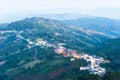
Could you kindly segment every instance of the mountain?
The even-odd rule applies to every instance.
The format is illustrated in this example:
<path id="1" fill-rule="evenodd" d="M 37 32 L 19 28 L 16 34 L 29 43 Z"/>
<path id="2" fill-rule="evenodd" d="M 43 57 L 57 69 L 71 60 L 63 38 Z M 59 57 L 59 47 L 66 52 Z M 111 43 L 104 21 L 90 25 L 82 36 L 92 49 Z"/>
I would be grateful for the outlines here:
<path id="1" fill-rule="evenodd" d="M 78 76 L 81 75 L 85 75 L 89 73 L 87 71 L 83 72 L 78 69 L 80 68 L 78 67 L 87 65 L 87 61 L 79 59 L 71 62 L 70 59 L 59 55 L 55 53 L 54 49 L 58 46 L 64 46 L 64 47 L 69 49 L 70 50 L 76 50 L 78 53 L 85 52 L 85 50 L 92 48 L 97 45 L 105 41 L 106 40 L 111 39 L 106 35 L 100 32 L 95 31 L 91 30 L 87 30 L 80 27 L 73 26 L 65 24 L 59 21 L 37 17 L 33 17 L 35 18 L 26 18 L 26 19 L 10 23 L 11 24 L 4 24 L 0 26 L 0 75 L 0 79 L 3 80 L 40 80 L 38 79 L 45 80 L 55 79 L 57 80 L 70 79 L 74 79 Z"/>
<path id="2" fill-rule="evenodd" d="M 80 27 L 73 26 L 64 24 L 58 21 L 54 20 L 47 19 L 41 18 L 27 18 L 25 19 L 20 21 L 14 22 L 8 25 L 8 23 L 6 27 L 4 27 L 3 32 L 4 34 L 4 31 L 16 31 L 21 32 L 19 31 L 26 32 L 26 35 L 25 33 L 21 34 L 26 36 L 27 37 L 31 37 L 33 38 L 32 34 L 33 35 L 32 30 L 37 33 L 42 37 L 48 40 L 49 40 L 49 37 L 46 36 L 50 36 L 52 38 L 57 34 L 58 34 L 60 38 L 64 37 L 62 42 L 65 42 L 70 43 L 65 40 L 67 40 L 66 38 L 70 39 L 69 41 L 72 42 L 72 41 L 75 42 L 79 41 L 81 45 L 82 44 L 84 46 L 88 47 L 85 42 L 86 42 L 86 41 L 90 43 L 90 45 L 93 45 L 99 43 L 100 43 L 110 37 L 108 37 L 108 36 L 100 32 L 95 31 L 91 30 L 86 30 Z M 75 40 L 70 40 L 73 39 L 75 36 L 76 40 L 78 37 L 78 40 L 74 41 Z M 36 37 L 38 36 L 33 36 L 35 37 Z M 88 46 L 90 47 L 92 46 Z M 39 31 L 41 32 L 38 32 Z M 68 37 L 69 35 L 69 38 Z"/>
<path id="3" fill-rule="evenodd" d="M 52 14 L 39 14 L 36 16 L 40 16 L 46 18 L 57 20 L 61 21 L 66 24 L 77 26 L 84 28 L 84 29 L 93 30 L 100 32 L 101 32 L 114 38 L 117 37 L 119 37 L 120 35 L 120 31 L 119 33 L 120 27 L 120 20 L 113 19 L 104 17 L 99 17 L 87 15 L 80 14 L 74 13 L 65 13 L 61 14 L 63 13 L 59 14 L 59 13 L 54 14 L 50 13 Z"/>
<path id="4" fill-rule="evenodd" d="M 39 14 L 39 16 L 46 18 L 57 20 L 61 21 L 64 20 L 70 20 L 82 18 L 88 17 L 92 17 L 93 16 L 80 14 L 74 13 L 66 13 L 56 14 L 58 13 L 54 14 L 50 13 L 52 14 Z"/>
<path id="5" fill-rule="evenodd" d="M 95 16 L 104 17 L 116 19 L 120 20 L 120 14 L 119 16 L 120 12 L 120 8 L 114 7 L 105 7 L 101 8 L 90 9 L 86 9 L 72 8 L 58 8 L 46 10 L 41 11 L 41 13 L 45 14 L 45 13 L 49 14 L 53 13 L 51 14 L 61 14 L 70 13 L 68 14 L 73 13 L 87 15 Z M 34 10 L 33 12 L 35 12 Z"/>
<path id="6" fill-rule="evenodd" d="M 111 19 L 102 17 L 86 17 L 82 18 L 69 20 L 63 20 L 64 23 L 73 25 L 85 28 L 86 29 L 95 30 L 103 33 L 107 35 L 110 35 L 112 37 L 119 37 L 120 35 L 120 31 L 119 33 L 120 29 L 120 20 Z"/>

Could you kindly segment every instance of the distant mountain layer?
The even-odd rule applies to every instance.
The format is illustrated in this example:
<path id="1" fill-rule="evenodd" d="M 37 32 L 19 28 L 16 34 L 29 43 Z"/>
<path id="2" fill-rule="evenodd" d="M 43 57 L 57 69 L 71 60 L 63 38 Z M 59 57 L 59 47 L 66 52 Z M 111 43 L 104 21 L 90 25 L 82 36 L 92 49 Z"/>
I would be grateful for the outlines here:
<path id="1" fill-rule="evenodd" d="M 57 80 L 70 79 L 74 78 L 79 75 L 82 74 L 79 70 L 79 66 L 83 66 L 87 64 L 84 60 L 76 60 L 72 62 L 67 58 L 61 57 L 58 55 L 54 53 L 54 51 L 53 47 L 58 44 L 65 44 L 64 46 L 67 48 L 73 49 L 77 51 L 78 53 L 83 52 L 87 49 L 91 48 L 97 45 L 110 38 L 106 35 L 100 32 L 95 31 L 91 30 L 86 30 L 80 27 L 73 26 L 67 25 L 55 20 L 53 20 L 42 18 L 35 17 L 33 18 L 27 18 L 23 20 L 15 22 L 9 24 L 5 24 L 0 26 L 0 75 L 0 79 L 3 80 L 7 80 L 5 79 L 12 80 L 34 80 L 32 79 L 40 80 L 38 79 L 45 80 L 55 79 Z M 84 72 L 83 74 L 85 74 L 88 72 Z M 75 75 L 76 76 L 71 76 L 71 75 Z M 51 46 L 53 46 L 52 47 L 48 47 Z"/>
<path id="2" fill-rule="evenodd" d="M 65 20 L 62 22 L 69 24 L 81 27 L 86 29 L 95 30 L 101 32 L 103 32 L 105 34 L 110 35 L 114 37 L 119 37 L 120 35 L 120 20 L 116 20 L 107 18 L 99 17 L 86 17 L 82 18 L 69 20 Z"/>
<path id="3" fill-rule="evenodd" d="M 46 18 L 57 20 L 61 20 L 59 21 L 64 20 L 72 20 L 82 18 L 91 17 L 93 16 L 81 14 L 73 13 L 62 13 L 64 14 L 60 13 L 62 14 L 39 14 L 39 16 Z"/>

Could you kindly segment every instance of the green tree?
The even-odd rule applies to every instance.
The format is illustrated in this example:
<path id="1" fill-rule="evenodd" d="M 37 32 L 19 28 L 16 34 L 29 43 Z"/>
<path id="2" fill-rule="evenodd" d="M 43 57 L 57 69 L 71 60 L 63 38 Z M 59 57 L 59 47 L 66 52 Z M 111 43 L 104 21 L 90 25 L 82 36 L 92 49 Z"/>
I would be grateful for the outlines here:
<path id="1" fill-rule="evenodd" d="M 103 77 L 103 80 L 120 80 L 120 72 L 110 72 L 106 73 Z"/>
<path id="2" fill-rule="evenodd" d="M 87 78 L 87 80 L 102 80 L 102 77 L 96 74 L 97 75 L 93 74 L 90 74 Z"/>

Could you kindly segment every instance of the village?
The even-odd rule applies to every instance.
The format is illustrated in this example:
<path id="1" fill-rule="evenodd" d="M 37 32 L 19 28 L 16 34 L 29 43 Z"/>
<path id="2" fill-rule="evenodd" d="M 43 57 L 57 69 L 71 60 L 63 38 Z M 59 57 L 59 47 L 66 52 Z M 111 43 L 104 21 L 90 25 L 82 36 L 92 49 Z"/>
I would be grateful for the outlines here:
<path id="1" fill-rule="evenodd" d="M 96 56 L 93 56 L 86 54 L 83 53 L 79 54 L 74 50 L 70 49 L 67 49 L 62 46 L 60 46 L 55 49 L 55 53 L 63 55 L 65 57 L 70 57 L 72 62 L 73 61 L 76 59 L 83 59 L 87 61 L 88 62 L 88 66 L 82 67 L 80 67 L 80 70 L 89 70 L 90 74 L 94 74 L 103 75 L 106 71 L 106 69 L 101 67 L 100 64 L 103 63 L 108 63 L 109 61 L 104 59 L 104 58 Z"/>
<path id="2" fill-rule="evenodd" d="M 69 49 L 64 48 L 63 46 L 60 46 L 56 48 L 55 51 L 57 54 L 61 54 L 65 57 L 71 57 L 79 59 L 80 57 L 75 50 Z"/>
<path id="3" fill-rule="evenodd" d="M 68 48 L 62 47 L 66 44 L 64 43 L 59 43 L 56 45 L 50 44 L 46 41 L 40 38 L 38 38 L 37 41 L 38 42 L 34 45 L 37 45 L 47 47 L 53 47 L 54 48 L 54 52 L 57 54 L 62 55 L 65 57 L 67 57 L 71 58 L 71 61 L 74 61 L 76 59 L 83 59 L 87 61 L 88 63 L 88 65 L 84 67 L 80 67 L 80 70 L 87 70 L 91 73 L 89 74 L 94 74 L 103 75 L 106 71 L 106 69 L 101 67 L 100 64 L 105 63 L 109 63 L 109 61 L 104 59 L 104 58 L 93 55 L 91 55 L 83 53 L 78 54 L 75 50 L 71 49 L 66 49 Z"/>
<path id="4" fill-rule="evenodd" d="M 64 43 L 59 43 L 56 45 L 51 44 L 46 41 L 45 40 L 41 38 L 37 38 L 36 41 L 37 42 L 30 41 L 30 39 L 26 39 L 20 35 L 21 34 L 14 31 L 8 31 L 8 33 L 11 32 L 17 33 L 16 34 L 17 37 L 26 41 L 29 43 L 28 48 L 29 49 L 30 49 L 35 46 L 48 47 L 46 48 L 53 47 L 54 48 L 54 52 L 57 54 L 62 55 L 65 57 L 67 57 L 71 58 L 71 61 L 74 61 L 76 59 L 83 59 L 87 61 L 88 63 L 88 65 L 84 67 L 80 67 L 80 70 L 87 70 L 91 73 L 89 74 L 94 74 L 103 75 L 106 71 L 106 69 L 101 67 L 100 64 L 105 63 L 109 63 L 109 61 L 104 59 L 104 58 L 96 56 L 93 56 L 88 54 L 82 53 L 79 54 L 75 51 L 77 50 L 69 49 L 68 49 L 62 46 L 67 45 Z M 14 54 L 17 53 L 21 52 L 19 50 L 14 53 Z M 26 50 L 25 48 L 23 51 Z M 12 55 L 11 53 L 10 55 Z"/>

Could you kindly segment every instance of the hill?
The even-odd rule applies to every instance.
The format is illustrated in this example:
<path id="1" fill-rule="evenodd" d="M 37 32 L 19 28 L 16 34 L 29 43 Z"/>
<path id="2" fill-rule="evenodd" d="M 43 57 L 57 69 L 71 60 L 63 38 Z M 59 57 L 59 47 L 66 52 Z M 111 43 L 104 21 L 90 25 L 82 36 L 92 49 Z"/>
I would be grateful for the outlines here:
<path id="1" fill-rule="evenodd" d="M 3 80 L 9 79 L 10 80 L 28 80 L 39 79 L 46 80 L 55 79 L 59 80 L 64 79 L 73 79 L 77 76 L 79 75 L 83 75 L 87 73 L 86 71 L 84 72 L 79 71 L 79 66 L 83 66 L 87 64 L 86 61 L 82 60 L 76 60 L 72 62 L 71 62 L 69 58 L 66 58 L 62 56 L 60 56 L 54 52 L 54 47 L 61 45 L 67 48 L 69 48 L 77 51 L 78 53 L 85 52 L 86 49 L 92 48 L 97 45 L 110 38 L 104 34 L 100 32 L 90 30 L 86 30 L 82 28 L 74 26 L 67 25 L 55 20 L 53 20 L 42 18 L 35 17 L 33 18 L 27 18 L 23 20 L 14 22 L 6 25 L 1 25 L 0 30 L 0 36 L 1 34 L 0 41 L 0 79 Z M 73 75 L 75 76 L 70 76 Z"/>

